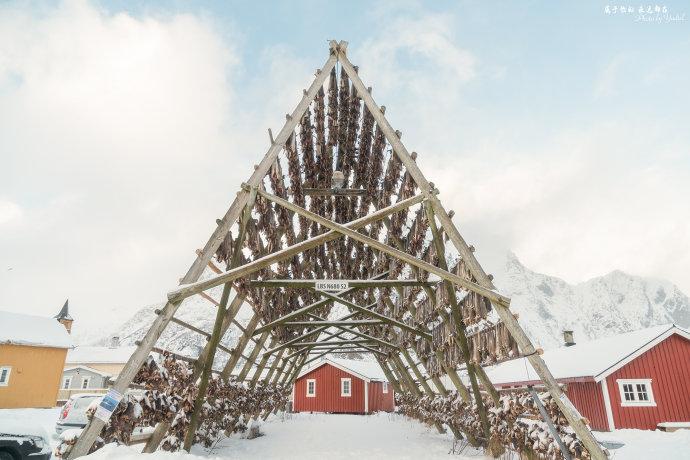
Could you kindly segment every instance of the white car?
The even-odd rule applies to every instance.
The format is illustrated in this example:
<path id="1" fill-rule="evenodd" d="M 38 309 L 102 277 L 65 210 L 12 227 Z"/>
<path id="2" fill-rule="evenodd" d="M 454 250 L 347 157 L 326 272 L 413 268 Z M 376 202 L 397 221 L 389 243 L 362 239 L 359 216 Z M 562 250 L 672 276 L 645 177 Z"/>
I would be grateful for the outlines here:
<path id="1" fill-rule="evenodd" d="M 81 429 L 85 427 L 88 422 L 86 415 L 86 411 L 91 403 L 102 398 L 103 394 L 77 394 L 70 397 L 61 409 L 58 421 L 56 422 L 55 429 L 56 433 L 60 434 L 69 429 Z"/>

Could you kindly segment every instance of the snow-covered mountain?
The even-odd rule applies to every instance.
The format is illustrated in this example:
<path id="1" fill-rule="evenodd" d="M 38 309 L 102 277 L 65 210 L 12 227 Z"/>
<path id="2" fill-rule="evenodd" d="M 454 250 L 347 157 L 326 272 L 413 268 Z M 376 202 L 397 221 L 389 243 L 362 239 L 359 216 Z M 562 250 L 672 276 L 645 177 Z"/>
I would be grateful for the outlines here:
<path id="1" fill-rule="evenodd" d="M 512 252 L 506 258 L 505 272 L 497 275 L 497 283 L 500 291 L 511 298 L 511 310 L 519 314 L 519 321 L 533 341 L 546 349 L 558 346 L 562 343 L 562 330 L 573 329 L 576 342 L 589 340 L 667 323 L 674 323 L 683 327 L 690 327 L 690 299 L 674 285 L 667 281 L 630 275 L 617 270 L 610 273 L 578 284 L 572 285 L 556 277 L 534 272 L 523 265 Z"/>
<path id="2" fill-rule="evenodd" d="M 559 278 L 535 272 L 523 266 L 514 254 L 507 254 L 505 272 L 497 274 L 496 282 L 502 293 L 511 297 L 511 310 L 519 314 L 519 321 L 535 343 L 546 349 L 559 346 L 562 342 L 562 331 L 566 329 L 574 330 L 576 341 L 584 341 L 602 337 L 672 322 L 683 327 L 690 327 L 690 299 L 671 282 L 629 275 L 618 270 L 573 286 Z M 153 305 L 142 308 L 126 322 L 93 344 L 106 345 L 114 334 L 119 336 L 122 345 L 131 345 L 143 337 L 155 318 L 154 310 L 162 305 Z M 206 341 L 205 337 L 171 322 L 158 343 L 159 347 L 190 356 L 197 356 Z M 210 302 L 200 297 L 196 296 L 185 300 L 175 317 L 206 331 L 212 331 L 216 308 Z M 231 348 L 239 338 L 240 331 L 234 326 L 223 339 L 223 344 Z M 236 318 L 243 325 L 249 321 L 251 310 L 244 306 Z M 217 287 L 208 292 L 215 300 L 220 298 L 221 288 Z M 226 358 L 225 353 L 219 353 L 217 365 L 221 365 Z"/>
<path id="3" fill-rule="evenodd" d="M 138 311 L 124 323 L 105 334 L 98 340 L 91 343 L 93 345 L 109 345 L 111 336 L 118 336 L 121 345 L 133 345 L 144 337 L 157 315 L 155 311 L 163 308 L 163 304 L 154 304 L 142 308 Z M 157 347 L 178 353 L 182 355 L 196 357 L 207 343 L 206 337 L 190 330 L 178 324 L 170 323 L 157 343 Z M 176 313 L 175 317 L 200 329 L 209 332 L 213 330 L 217 308 L 209 301 L 200 296 L 194 296 L 184 300 L 182 304 Z M 223 338 L 221 343 L 229 348 L 234 347 L 242 332 L 235 326 L 230 328 Z M 249 322 L 251 315 L 251 308 L 245 305 L 240 310 L 235 319 L 244 326 Z M 217 353 L 214 362 L 214 367 L 218 368 L 223 366 L 228 357 L 226 353 Z M 222 292 L 222 286 L 208 290 L 207 294 L 219 302 Z M 213 275 L 208 271 L 201 277 L 204 279 Z"/>

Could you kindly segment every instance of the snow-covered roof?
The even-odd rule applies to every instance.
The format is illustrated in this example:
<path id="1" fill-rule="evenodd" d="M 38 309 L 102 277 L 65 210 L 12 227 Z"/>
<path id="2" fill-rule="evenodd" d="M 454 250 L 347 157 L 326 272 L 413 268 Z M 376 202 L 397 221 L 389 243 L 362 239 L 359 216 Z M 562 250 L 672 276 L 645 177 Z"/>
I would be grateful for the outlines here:
<path id="1" fill-rule="evenodd" d="M 111 377 L 111 375 L 100 371 L 88 366 L 79 365 L 75 366 L 70 366 L 63 369 L 63 373 L 67 371 L 78 370 L 85 370 L 92 373 L 99 375 L 103 377 Z"/>
<path id="2" fill-rule="evenodd" d="M 57 319 L 30 315 L 0 311 L 0 344 L 6 344 L 32 346 L 39 346 L 55 348 L 72 348 L 72 341 L 70 336 L 63 325 L 56 320 Z"/>
<path id="3" fill-rule="evenodd" d="M 598 382 L 666 338 L 673 334 L 679 334 L 690 339 L 690 333 L 672 324 L 667 324 L 577 344 L 572 346 L 559 348 L 546 351 L 542 357 L 555 379 L 584 378 L 591 378 Z M 486 368 L 486 372 L 492 382 L 496 384 L 519 383 L 541 380 L 526 358 L 519 358 Z"/>
<path id="4" fill-rule="evenodd" d="M 127 362 L 136 349 L 136 346 L 122 346 L 118 347 L 96 346 L 79 346 L 69 351 L 66 359 L 66 363 L 71 364 L 87 363 L 96 364 L 123 364 Z"/>
<path id="5" fill-rule="evenodd" d="M 331 357 L 325 358 L 317 362 L 313 365 L 301 371 L 298 377 L 300 377 L 326 364 L 330 364 L 347 372 L 352 373 L 366 380 L 387 381 L 387 379 L 383 371 L 378 363 L 374 361 L 354 360 Z"/>

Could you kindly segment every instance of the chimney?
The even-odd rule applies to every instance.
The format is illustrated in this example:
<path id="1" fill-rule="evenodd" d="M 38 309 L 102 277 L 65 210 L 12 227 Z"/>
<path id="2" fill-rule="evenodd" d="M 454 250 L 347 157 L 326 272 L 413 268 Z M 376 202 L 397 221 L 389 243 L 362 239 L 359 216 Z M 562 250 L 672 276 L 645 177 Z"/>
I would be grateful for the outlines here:
<path id="1" fill-rule="evenodd" d="M 119 342 L 119 336 L 112 336 L 110 340 L 110 348 L 115 348 L 119 347 L 120 343 Z"/>
<path id="2" fill-rule="evenodd" d="M 70 316 L 69 311 L 68 299 L 67 299 L 59 313 L 54 317 L 59 322 L 66 328 L 67 332 L 71 334 L 71 329 L 73 321 L 73 318 Z"/>
<path id="3" fill-rule="evenodd" d="M 565 330 L 563 331 L 564 343 L 566 347 L 575 345 L 573 331 L 571 330 Z"/>

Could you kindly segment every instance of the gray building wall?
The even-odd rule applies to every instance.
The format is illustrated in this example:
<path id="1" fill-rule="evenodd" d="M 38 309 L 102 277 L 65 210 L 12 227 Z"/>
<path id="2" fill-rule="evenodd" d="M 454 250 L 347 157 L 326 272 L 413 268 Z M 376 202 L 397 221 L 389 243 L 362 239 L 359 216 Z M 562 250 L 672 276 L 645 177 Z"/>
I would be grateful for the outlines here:
<path id="1" fill-rule="evenodd" d="M 89 378 L 89 380 L 87 388 L 92 389 L 100 388 L 98 389 L 106 388 L 107 378 L 97 373 L 84 369 L 73 369 L 71 370 L 64 370 L 62 376 L 60 383 L 60 388 L 65 390 L 65 377 L 71 377 L 71 381 L 68 389 L 82 389 L 83 378 Z"/>

